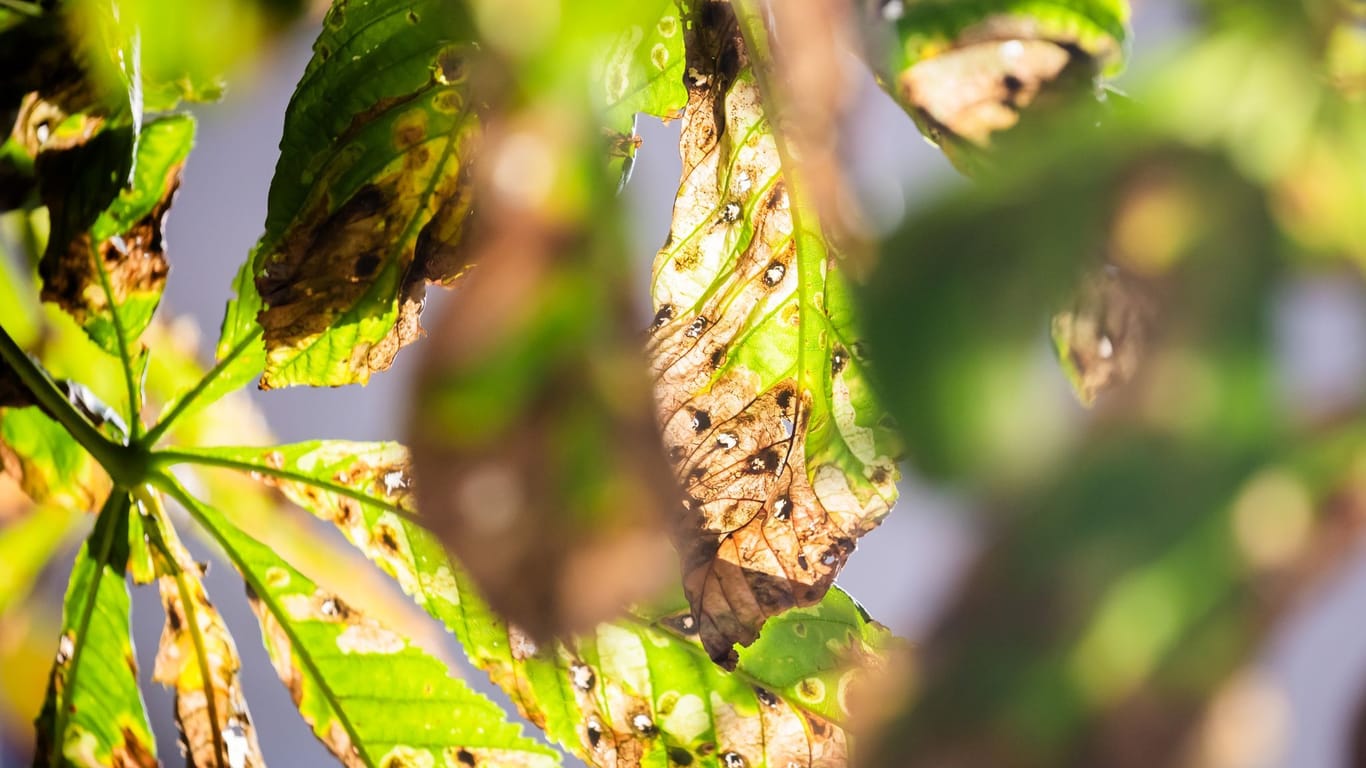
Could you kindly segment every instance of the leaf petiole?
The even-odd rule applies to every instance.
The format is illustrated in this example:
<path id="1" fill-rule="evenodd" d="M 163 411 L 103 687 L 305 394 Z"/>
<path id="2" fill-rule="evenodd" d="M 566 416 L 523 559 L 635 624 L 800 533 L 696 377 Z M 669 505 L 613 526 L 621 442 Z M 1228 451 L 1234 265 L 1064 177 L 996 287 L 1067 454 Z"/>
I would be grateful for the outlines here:
<path id="1" fill-rule="evenodd" d="M 181 450 L 153 451 L 149 460 L 154 470 L 185 463 L 202 466 L 222 468 L 251 473 L 287 480 L 310 486 L 384 509 L 416 525 L 422 525 L 419 516 L 390 500 L 350 488 L 343 485 L 285 469 L 272 467 L 263 463 L 257 463 Z"/>
<path id="2" fill-rule="evenodd" d="M 22 349 L 5 328 L 0 327 L 0 357 L 16 374 L 47 414 L 60 423 L 72 437 L 106 470 L 117 485 L 124 487 L 136 487 L 141 481 L 144 469 L 140 451 L 113 442 L 88 420 L 66 397 L 47 373 L 31 358 Z"/>

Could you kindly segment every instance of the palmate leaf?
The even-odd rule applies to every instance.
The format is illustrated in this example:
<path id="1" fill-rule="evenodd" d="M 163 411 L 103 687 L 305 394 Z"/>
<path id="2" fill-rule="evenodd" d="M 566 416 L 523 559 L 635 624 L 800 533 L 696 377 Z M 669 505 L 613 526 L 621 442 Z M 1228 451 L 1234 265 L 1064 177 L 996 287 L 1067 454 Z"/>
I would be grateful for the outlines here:
<path id="1" fill-rule="evenodd" d="M 843 764 L 848 746 L 845 732 L 847 692 L 868 670 L 878 668 L 894 640 L 885 629 L 870 621 L 843 592 L 831 591 L 819 606 L 775 618 L 753 649 L 740 655 L 738 672 L 728 672 L 713 665 L 697 638 L 697 625 L 686 608 L 673 606 L 602 625 L 574 643 L 538 645 L 492 613 L 432 535 L 412 522 L 406 453 L 392 443 L 313 442 L 272 448 L 224 448 L 177 452 L 169 458 L 254 472 L 318 517 L 333 522 L 366 555 L 394 577 L 412 599 L 454 632 L 473 661 L 510 693 L 522 712 L 553 738 L 597 766 L 659 765 L 772 766 Z"/>
<path id="2" fill-rule="evenodd" d="M 973 148 L 988 145 L 993 134 L 1016 125 L 1022 111 L 1056 83 L 1091 88 L 1098 74 L 1115 75 L 1122 64 L 1129 14 L 1128 0 L 929 0 L 922 2 L 880 2 L 881 17 L 872 23 L 879 39 L 874 65 L 884 86 L 913 117 L 928 138 L 941 145 L 952 160 L 969 171 L 976 166 Z"/>
<path id="3" fill-rule="evenodd" d="M 670 235 L 655 261 L 652 289 L 655 312 L 649 345 L 666 445 L 689 499 L 680 545 L 686 590 L 708 651 L 719 661 L 733 657 L 732 644 L 752 642 L 766 618 L 790 607 L 819 603 L 861 535 L 877 525 L 896 498 L 898 444 L 871 392 L 848 289 L 837 256 L 780 155 L 757 84 L 727 6 L 706 3 L 708 23 L 695 23 L 688 42 L 690 98 L 682 137 L 683 174 Z"/>
<path id="4" fill-rule="evenodd" d="M 317 585 L 210 507 L 204 506 L 165 477 L 162 483 L 223 548 L 243 577 L 262 628 L 263 638 L 279 675 L 316 735 L 345 766 L 440 765 L 554 766 L 557 762 L 552 751 L 522 736 L 498 706 L 450 676 L 445 666 L 395 633 L 348 606 L 342 597 L 325 593 Z"/>
<path id="5" fill-rule="evenodd" d="M 75 561 L 63 606 L 62 631 L 44 705 L 37 722 L 36 766 L 156 766 L 155 748 L 137 681 L 129 623 L 130 598 L 124 576 L 128 554 L 127 522 L 130 503 L 128 496 L 114 493 L 101 511 L 94 529 Z"/>
<path id="6" fill-rule="evenodd" d="M 204 589 L 201 566 L 193 560 L 170 526 L 161 524 L 160 499 L 148 499 L 153 515 L 142 516 L 160 578 L 159 587 L 166 618 L 156 657 L 153 679 L 175 691 L 175 716 L 187 754 L 188 764 L 200 768 L 261 768 L 265 765 L 243 694 L 239 672 L 241 662 L 228 628 Z"/>
<path id="7" fill-rule="evenodd" d="M 474 33 L 464 3 L 427 0 L 415 4 L 390 0 L 341 0 L 332 7 L 287 112 L 280 158 L 272 183 L 265 232 L 252 257 L 253 286 L 239 284 L 237 302 L 247 307 L 228 309 L 232 320 L 258 300 L 267 356 L 263 389 L 298 384 L 333 385 L 367 381 L 372 371 L 387 369 L 400 347 L 416 339 L 425 282 L 454 280 L 465 267 L 456 251 L 470 207 L 466 174 L 478 126 L 467 82 Z"/>

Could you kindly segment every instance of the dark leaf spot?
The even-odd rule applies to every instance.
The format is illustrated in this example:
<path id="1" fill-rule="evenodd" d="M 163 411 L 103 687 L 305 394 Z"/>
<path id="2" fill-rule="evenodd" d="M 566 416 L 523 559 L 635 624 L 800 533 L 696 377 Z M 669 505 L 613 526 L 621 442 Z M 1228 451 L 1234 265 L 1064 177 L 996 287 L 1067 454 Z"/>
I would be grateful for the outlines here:
<path id="1" fill-rule="evenodd" d="M 673 747 L 668 749 L 668 756 L 671 763 L 681 766 L 690 766 L 693 762 L 693 755 L 685 749 L 678 747 Z"/>
<path id="2" fill-rule="evenodd" d="M 719 346 L 710 353 L 709 362 L 712 369 L 719 368 L 724 361 L 726 356 L 727 350 L 726 346 Z"/>
<path id="3" fill-rule="evenodd" d="M 448 84 L 461 82 L 464 78 L 466 65 L 464 56 L 459 48 L 446 48 L 441 51 L 437 58 L 437 63 L 442 81 Z"/>
<path id="4" fill-rule="evenodd" d="M 746 467 L 746 472 L 750 474 L 770 473 L 775 472 L 781 463 L 781 456 L 778 450 L 772 446 L 751 457 Z"/>
<path id="5" fill-rule="evenodd" d="M 586 730 L 590 744 L 593 748 L 597 748 L 603 736 L 603 730 L 601 725 L 598 720 L 592 719 L 587 723 Z"/>
<path id="6" fill-rule="evenodd" d="M 457 758 L 460 763 L 469 766 L 474 766 L 476 763 L 474 756 L 467 749 L 460 749 L 457 754 Z"/>
<path id="7" fill-rule="evenodd" d="M 692 419 L 692 426 L 695 432 L 701 433 L 709 429 L 712 423 L 708 412 L 698 409 L 691 409 Z"/>
<path id="8" fill-rule="evenodd" d="M 665 304 L 658 309 L 650 326 L 650 332 L 656 331 L 661 328 L 674 317 L 674 310 L 672 305 Z"/>
<path id="9" fill-rule="evenodd" d="M 771 288 L 777 286 L 782 280 L 785 274 L 786 267 L 782 262 L 774 260 L 766 267 L 762 277 L 762 283 L 767 287 Z"/>
<path id="10" fill-rule="evenodd" d="M 773 186 L 764 201 L 763 206 L 765 210 L 770 212 L 777 208 L 782 200 L 785 193 L 785 189 L 783 183 L 779 182 Z"/>
<path id="11" fill-rule="evenodd" d="M 837 376 L 847 367 L 848 358 L 847 352 L 842 346 L 836 346 L 832 355 L 832 374 Z"/>
<path id="12" fill-rule="evenodd" d="M 782 410 L 787 411 L 791 405 L 794 393 L 790 388 L 785 388 L 778 391 L 776 395 L 776 402 Z"/>
<path id="13" fill-rule="evenodd" d="M 367 252 L 358 258 L 355 265 L 355 276 L 359 278 L 366 278 L 371 276 L 379 266 L 380 262 L 380 257 L 376 254 L 372 252 Z"/>

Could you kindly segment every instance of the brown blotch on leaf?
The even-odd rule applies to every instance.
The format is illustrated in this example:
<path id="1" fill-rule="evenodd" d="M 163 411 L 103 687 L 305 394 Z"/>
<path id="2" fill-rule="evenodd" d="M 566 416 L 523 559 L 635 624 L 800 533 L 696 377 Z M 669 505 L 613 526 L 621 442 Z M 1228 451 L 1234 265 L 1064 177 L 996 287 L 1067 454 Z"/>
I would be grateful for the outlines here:
<path id="1" fill-rule="evenodd" d="M 51 240 L 38 268 L 43 283 L 42 299 L 59 305 L 82 324 L 92 314 L 105 314 L 112 310 L 111 304 L 120 305 L 136 294 L 161 294 L 169 271 L 162 236 L 163 223 L 180 183 L 181 165 L 175 165 L 167 177 L 162 195 L 151 211 L 122 233 L 99 243 L 92 243 L 88 231 L 82 230 L 67 244 Z M 66 204 L 49 201 L 55 221 L 62 216 L 59 209 Z M 105 291 L 100 271 L 106 272 L 110 294 Z"/>

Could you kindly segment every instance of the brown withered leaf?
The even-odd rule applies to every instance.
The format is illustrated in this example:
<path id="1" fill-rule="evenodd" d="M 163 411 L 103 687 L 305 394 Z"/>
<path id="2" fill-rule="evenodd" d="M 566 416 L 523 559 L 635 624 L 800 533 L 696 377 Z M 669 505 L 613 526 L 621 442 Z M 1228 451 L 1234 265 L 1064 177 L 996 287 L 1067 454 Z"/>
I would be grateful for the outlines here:
<path id="1" fill-rule="evenodd" d="M 117 166 L 131 134 L 123 129 L 106 129 L 61 140 L 50 138 L 35 162 L 41 197 L 50 210 L 53 231 L 39 266 L 43 300 L 53 302 L 71 314 L 93 340 L 109 353 L 125 357 L 154 315 L 169 269 L 164 252 L 163 221 L 179 185 L 181 169 L 193 141 L 194 121 L 187 115 L 172 115 L 147 123 L 137 137 L 136 162 L 131 178 L 117 176 L 110 182 L 106 162 Z"/>
<path id="2" fill-rule="evenodd" d="M 813 605 L 823 597 L 860 537 L 886 516 L 896 495 L 898 443 L 868 384 L 846 283 L 813 207 L 785 167 L 728 4 L 711 2 L 699 6 L 689 32 L 689 100 L 682 137 L 683 172 L 671 232 L 654 265 L 653 299 L 656 311 L 649 348 L 666 448 L 687 495 L 677 535 L 687 593 L 706 649 L 718 662 L 733 663 L 733 643 L 750 644 L 767 618 L 790 607 Z"/>
<path id="3" fill-rule="evenodd" d="M 259 768 L 265 765 L 243 694 L 239 672 L 241 662 L 225 622 L 207 597 L 201 578 L 202 570 L 178 541 L 172 538 L 167 543 L 175 564 L 165 563 L 162 570 L 174 570 L 158 580 L 166 618 L 155 662 L 152 679 L 175 690 L 175 716 L 185 746 L 188 765 L 200 768 Z"/>
<path id="4" fill-rule="evenodd" d="M 589 216 L 604 216 L 602 208 L 566 213 L 555 198 L 496 174 L 529 148 L 566 164 L 540 169 L 551 176 L 573 170 L 569 160 L 578 147 L 596 147 L 593 142 L 576 143 L 565 117 L 536 114 L 517 115 L 490 129 L 484 165 L 495 171 L 477 185 L 484 202 L 474 253 L 479 267 L 449 304 L 430 340 L 410 422 L 417 496 L 423 520 L 469 572 L 492 607 L 537 639 L 587 630 L 675 579 L 666 515 L 678 505 L 677 487 L 665 462 L 651 411 L 649 385 L 623 284 L 625 270 L 603 266 L 625 255 L 610 226 L 589 225 Z M 596 190 L 600 206 L 615 206 L 605 172 Z"/>

